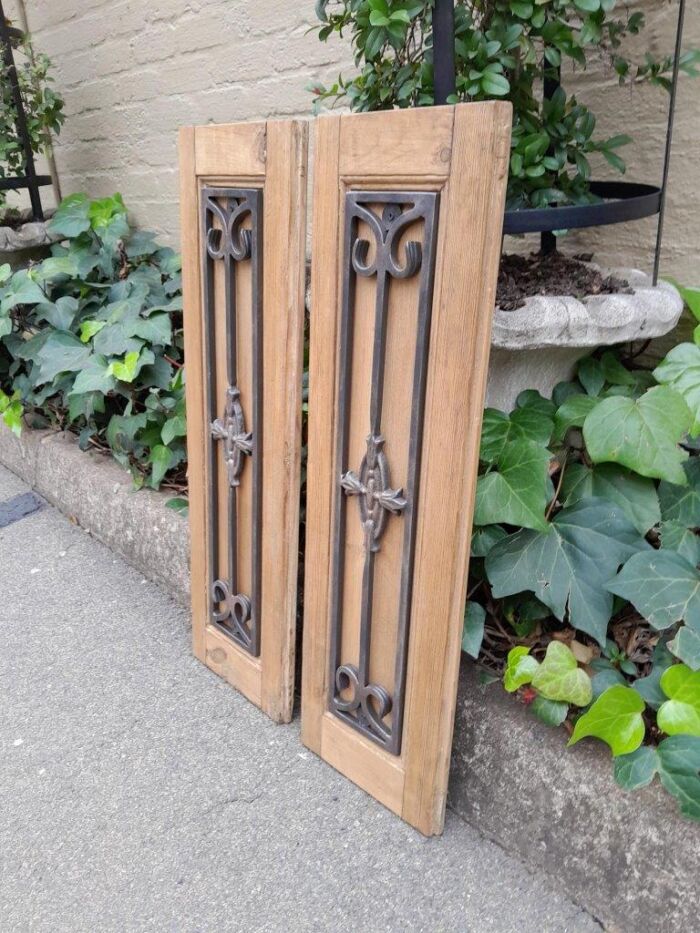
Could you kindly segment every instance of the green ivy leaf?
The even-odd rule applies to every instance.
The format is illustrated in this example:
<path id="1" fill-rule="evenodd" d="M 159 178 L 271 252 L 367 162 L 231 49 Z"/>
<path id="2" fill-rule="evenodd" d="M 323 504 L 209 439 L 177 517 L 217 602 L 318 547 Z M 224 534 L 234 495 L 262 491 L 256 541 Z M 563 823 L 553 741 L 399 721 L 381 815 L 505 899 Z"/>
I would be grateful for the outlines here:
<path id="1" fill-rule="evenodd" d="M 43 301 L 36 306 L 35 312 L 37 316 L 37 320 L 46 321 L 58 330 L 72 330 L 72 327 L 79 310 L 79 302 L 74 296 L 65 295 L 57 298 L 55 302 L 49 302 Z"/>
<path id="2" fill-rule="evenodd" d="M 589 395 L 573 394 L 560 405 L 557 411 L 555 419 L 555 437 L 559 440 L 563 439 L 570 428 L 575 427 L 581 428 L 585 422 L 586 418 L 598 405 L 602 399 Z"/>
<path id="3" fill-rule="evenodd" d="M 157 489 L 161 483 L 174 461 L 174 454 L 171 449 L 163 445 L 156 445 L 151 450 L 148 461 L 152 465 L 151 486 Z"/>
<path id="4" fill-rule="evenodd" d="M 497 469 L 478 478 L 474 519 L 477 526 L 504 523 L 538 529 L 547 529 L 547 524 L 543 515 L 546 507 L 549 477 L 548 468 L 551 456 L 547 449 L 530 442 L 519 440 L 508 444 L 496 461 Z"/>
<path id="5" fill-rule="evenodd" d="M 72 396 L 95 391 L 106 394 L 116 388 L 116 381 L 112 376 L 109 370 L 109 365 L 105 357 L 98 354 L 94 354 L 86 360 L 77 374 L 72 387 L 68 395 Z"/>
<path id="6" fill-rule="evenodd" d="M 665 789 L 678 800 L 682 814 L 691 819 L 700 820 L 700 739 L 693 736 L 677 735 L 668 738 L 661 742 L 657 750 L 659 774 L 661 782 Z"/>
<path id="7" fill-rule="evenodd" d="M 586 498 L 594 497 L 607 500 L 619 506 L 640 533 L 645 534 L 660 521 L 659 499 L 653 480 L 640 476 L 615 464 L 598 464 L 592 468 L 582 464 L 574 464 L 567 468 L 562 483 L 562 494 L 564 506 L 570 506 Z"/>
<path id="8" fill-rule="evenodd" d="M 0 289 L 0 314 L 5 314 L 20 305 L 38 304 L 46 300 L 46 294 L 33 279 L 29 278 L 26 270 L 20 270 L 14 274 L 8 285 Z"/>
<path id="9" fill-rule="evenodd" d="M 507 692 L 514 692 L 520 687 L 531 682 L 539 667 L 537 660 L 529 655 L 529 648 L 522 646 L 516 646 L 509 651 L 504 676 L 504 687 Z"/>
<path id="10" fill-rule="evenodd" d="M 89 213 L 90 203 L 86 193 L 76 193 L 63 199 L 47 226 L 50 232 L 68 238 L 76 237 L 81 233 L 87 231 L 90 227 Z"/>
<path id="11" fill-rule="evenodd" d="M 700 573 L 679 554 L 664 550 L 650 550 L 635 554 L 626 563 L 618 575 L 605 585 L 609 591 L 631 602 L 644 618 L 658 630 L 666 629 L 677 622 L 684 621 L 700 631 Z"/>
<path id="12" fill-rule="evenodd" d="M 167 419 L 163 425 L 161 432 L 161 438 L 164 444 L 169 445 L 176 437 L 184 437 L 186 434 L 186 418 L 184 413 L 177 413 Z"/>
<path id="13" fill-rule="evenodd" d="M 692 528 L 700 526 L 700 457 L 695 456 L 685 462 L 683 468 L 687 483 L 682 485 L 666 482 L 659 483 L 658 493 L 661 510 L 661 516 L 665 522 L 674 521 L 683 525 L 687 528 Z"/>
<path id="14" fill-rule="evenodd" d="M 87 343 L 106 326 L 107 326 L 105 321 L 92 320 L 86 320 L 81 323 L 79 331 L 81 343 Z"/>
<path id="15" fill-rule="evenodd" d="M 525 591 L 533 592 L 561 622 L 568 618 L 572 626 L 590 635 L 604 646 L 613 603 L 612 595 L 604 588 L 612 567 L 617 567 L 638 550 L 649 547 L 619 508 L 601 500 L 589 499 L 559 513 L 545 533 L 523 528 L 497 544 L 486 557 L 486 572 L 497 598 Z"/>
<path id="16" fill-rule="evenodd" d="M 654 651 L 652 670 L 647 677 L 635 679 L 632 686 L 641 696 L 649 707 L 656 710 L 668 699 L 660 687 L 660 679 L 664 672 L 674 663 L 674 659 L 667 646 L 664 642 L 660 640 Z"/>
<path id="17" fill-rule="evenodd" d="M 546 447 L 550 439 L 553 427 L 552 419 L 530 406 L 517 408 L 509 415 L 496 409 L 488 408 L 484 410 L 480 448 L 480 459 L 487 463 L 493 463 L 501 457 L 509 445 L 517 441 L 531 441 L 536 444 Z"/>
<path id="18" fill-rule="evenodd" d="M 700 671 L 693 671 L 682 663 L 668 668 L 661 677 L 661 688 L 669 699 L 657 711 L 657 725 L 661 730 L 669 735 L 685 734 L 700 737 Z"/>
<path id="19" fill-rule="evenodd" d="M 126 354 L 122 361 L 114 361 L 109 364 L 108 371 L 108 375 L 113 375 L 116 379 L 128 383 L 133 382 L 139 366 L 140 355 L 140 351 L 133 351 Z"/>
<path id="20" fill-rule="evenodd" d="M 649 746 L 641 746 L 635 752 L 617 757 L 614 762 L 614 778 L 617 784 L 625 790 L 632 791 L 649 785 L 658 771 L 658 759 L 656 750 Z"/>
<path id="21" fill-rule="evenodd" d="M 479 604 L 473 601 L 467 601 L 465 609 L 462 643 L 462 650 L 472 658 L 477 660 L 483 639 L 486 614 L 485 609 Z"/>
<path id="22" fill-rule="evenodd" d="M 554 727 L 560 726 L 566 719 L 569 708 L 569 703 L 551 700 L 543 696 L 537 696 L 529 707 L 531 712 L 547 725 Z"/>
<path id="23" fill-rule="evenodd" d="M 614 757 L 628 754 L 636 750 L 643 741 L 645 729 L 642 713 L 645 707 L 644 700 L 630 687 L 616 685 L 608 688 L 576 722 L 573 734 L 568 745 L 574 745 L 584 737 L 595 737 L 608 744 Z"/>
<path id="24" fill-rule="evenodd" d="M 700 634 L 686 626 L 682 626 L 679 630 L 673 640 L 669 642 L 669 648 L 672 653 L 688 667 L 694 671 L 700 671 Z"/>
<path id="25" fill-rule="evenodd" d="M 182 497 L 173 497 L 165 503 L 166 508 L 168 508 L 179 513 L 184 517 L 187 517 L 189 506 L 189 499 Z"/>
<path id="26" fill-rule="evenodd" d="M 619 684 L 626 685 L 627 681 L 619 670 L 611 665 L 602 669 L 597 671 L 591 679 L 592 695 L 593 702 L 610 687 Z"/>
<path id="27" fill-rule="evenodd" d="M 579 361 L 577 368 L 577 377 L 589 396 L 595 397 L 599 395 L 605 384 L 605 377 L 601 362 L 591 357 L 587 357 Z"/>
<path id="28" fill-rule="evenodd" d="M 549 700 L 564 702 L 583 707 L 590 703 L 592 696 L 591 680 L 587 673 L 579 667 L 575 657 L 569 647 L 558 641 L 551 641 L 547 648 L 546 654 L 532 680 L 532 685 L 541 694 Z"/>
<path id="29" fill-rule="evenodd" d="M 669 521 L 661 524 L 659 529 L 661 548 L 665 550 L 675 551 L 680 555 L 690 564 L 695 567 L 700 563 L 700 539 L 695 531 L 676 521 Z"/>
<path id="30" fill-rule="evenodd" d="M 507 531 L 499 525 L 491 525 L 487 526 L 474 528 L 471 543 L 471 557 L 485 557 L 486 555 L 496 543 L 507 536 Z"/>
<path id="31" fill-rule="evenodd" d="M 590 458 L 595 462 L 616 462 L 644 476 L 662 479 L 681 485 L 687 483 L 682 465 L 689 455 L 678 446 L 691 424 L 691 415 L 681 395 L 664 385 L 646 391 L 639 399 L 617 396 L 606 398 L 586 417 L 583 430 L 584 438 Z"/>
<path id="32" fill-rule="evenodd" d="M 79 371 L 91 355 L 91 348 L 85 345 L 72 333 L 65 331 L 52 331 L 37 354 L 37 361 L 39 369 L 36 385 L 41 385 L 52 381 L 59 373 Z"/>
<path id="33" fill-rule="evenodd" d="M 691 343 L 682 343 L 673 348 L 653 373 L 658 382 L 673 389 L 683 397 L 692 414 L 692 420 L 689 428 L 692 436 L 697 436 L 700 431 L 700 347 Z"/>
<path id="34" fill-rule="evenodd" d="M 118 215 L 126 215 L 126 209 L 121 194 L 117 193 L 112 196 L 93 200 L 89 203 L 88 216 L 92 228 L 99 233 L 105 228 L 109 226 L 114 217 Z"/>

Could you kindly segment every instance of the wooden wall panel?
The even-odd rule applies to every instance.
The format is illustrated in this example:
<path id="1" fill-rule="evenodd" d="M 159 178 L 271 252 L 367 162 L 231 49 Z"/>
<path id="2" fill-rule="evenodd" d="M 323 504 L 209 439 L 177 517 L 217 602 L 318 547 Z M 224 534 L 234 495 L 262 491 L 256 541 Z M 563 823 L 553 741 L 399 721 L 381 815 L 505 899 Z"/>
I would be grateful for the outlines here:
<path id="1" fill-rule="evenodd" d="M 183 245 L 183 271 L 192 569 L 193 648 L 196 656 L 277 721 L 289 721 L 292 713 L 297 579 L 305 263 L 307 125 L 298 121 L 183 128 L 180 134 L 180 180 Z"/>
<path id="2" fill-rule="evenodd" d="M 322 118 L 317 124 L 313 240 L 308 489 L 302 713 L 302 741 L 425 834 L 439 833 L 443 826 L 479 442 L 501 235 L 510 139 L 510 105 L 485 103 L 387 113 Z"/>

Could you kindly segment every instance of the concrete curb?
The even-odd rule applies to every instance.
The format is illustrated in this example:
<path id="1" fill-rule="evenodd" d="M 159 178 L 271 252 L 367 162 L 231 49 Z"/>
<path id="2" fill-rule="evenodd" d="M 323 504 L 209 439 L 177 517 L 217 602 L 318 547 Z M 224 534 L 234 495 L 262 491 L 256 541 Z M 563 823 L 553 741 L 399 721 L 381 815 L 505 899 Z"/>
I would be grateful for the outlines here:
<path id="1" fill-rule="evenodd" d="M 675 800 L 657 784 L 633 793 L 624 793 L 613 781 L 611 759 L 605 747 L 590 740 L 567 750 L 564 731 L 545 726 L 497 685 L 479 686 L 476 666 L 463 657 L 452 758 L 449 805 L 460 816 L 511 853 L 521 856 L 534 869 L 542 869 L 557 879 L 569 896 L 612 931 L 631 933 L 663 933 L 696 929 L 700 887 L 697 859 L 700 851 L 700 824 L 681 819 Z"/>
<path id="2" fill-rule="evenodd" d="M 458 700 L 448 806 L 487 836 L 534 867 L 550 873 L 567 894 L 612 931 L 652 933 L 695 929 L 700 880 L 696 867 L 700 843 L 700 825 L 681 820 L 674 800 L 657 785 L 632 794 L 623 793 L 614 782 L 609 755 L 603 747 L 587 742 L 567 751 L 563 732 L 545 727 L 496 685 L 479 687 L 476 666 L 463 657 Z M 0 423 L 0 461 L 46 499 L 184 604 L 189 595 L 189 532 L 187 520 L 163 506 L 170 496 L 147 490 L 133 492 L 129 474 L 106 456 L 80 451 L 72 434 L 25 430 L 19 439 Z"/>
<path id="3" fill-rule="evenodd" d="M 175 599 L 184 604 L 189 603 L 189 524 L 184 518 L 164 506 L 171 495 L 151 490 L 134 491 L 130 475 L 113 460 L 96 452 L 81 452 L 74 436 L 64 432 L 24 430 L 19 438 L 0 423 L 0 462 L 17 475 L 39 494 L 135 567 L 149 579 L 163 586 Z"/>

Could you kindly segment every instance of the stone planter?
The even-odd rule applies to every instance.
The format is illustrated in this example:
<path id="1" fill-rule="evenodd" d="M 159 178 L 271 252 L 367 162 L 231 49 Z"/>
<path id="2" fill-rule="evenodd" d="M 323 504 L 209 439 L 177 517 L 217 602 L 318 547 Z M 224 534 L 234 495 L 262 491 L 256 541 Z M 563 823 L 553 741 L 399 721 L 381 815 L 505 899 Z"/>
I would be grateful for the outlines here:
<path id="1" fill-rule="evenodd" d="M 51 244 L 62 238 L 51 234 L 47 229 L 48 215 L 45 221 L 31 221 L 31 211 L 24 211 L 20 214 L 25 221 L 18 227 L 0 226 L 0 264 L 9 263 L 13 270 L 27 266 L 31 261 L 37 261 L 49 255 Z"/>
<path id="2" fill-rule="evenodd" d="M 663 281 L 654 287 L 649 276 L 634 269 L 616 269 L 605 271 L 629 282 L 634 293 L 591 296 L 582 300 L 571 297 L 537 296 L 526 299 L 525 306 L 514 311 L 495 310 L 486 405 L 507 411 L 511 410 L 520 391 L 527 388 L 537 389 L 548 398 L 556 383 L 572 378 L 576 361 L 600 346 L 620 344 L 664 336 L 675 327 L 683 311 L 683 302 L 673 286 Z"/>

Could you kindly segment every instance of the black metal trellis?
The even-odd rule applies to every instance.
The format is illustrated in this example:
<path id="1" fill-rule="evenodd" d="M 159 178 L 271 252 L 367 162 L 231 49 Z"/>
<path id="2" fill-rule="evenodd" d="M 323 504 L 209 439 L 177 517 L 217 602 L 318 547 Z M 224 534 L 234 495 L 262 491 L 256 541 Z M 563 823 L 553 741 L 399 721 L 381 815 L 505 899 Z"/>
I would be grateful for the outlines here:
<path id="1" fill-rule="evenodd" d="M 610 225 L 658 215 L 653 277 L 654 284 L 658 282 L 664 225 L 666 200 L 669 175 L 685 12 L 685 0 L 679 0 L 679 7 L 662 177 L 660 186 L 621 181 L 591 182 L 590 191 L 602 199 L 598 203 L 538 209 L 530 208 L 505 211 L 504 234 L 541 233 L 543 251 L 551 250 L 553 238 L 552 231 Z M 433 20 L 434 104 L 444 104 L 456 91 L 456 80 L 454 46 L 454 0 L 435 0 Z M 555 89 L 556 82 L 546 82 L 545 93 L 550 97 Z"/>
<path id="2" fill-rule="evenodd" d="M 34 157 L 30 138 L 14 59 L 13 44 L 21 40 L 24 34 L 19 30 L 8 25 L 1 2 L 0 3 L 0 43 L 5 79 L 10 84 L 15 112 L 15 125 L 24 153 L 25 175 L 19 176 L 0 178 L 0 190 L 18 190 L 26 188 L 29 194 L 33 218 L 37 220 L 44 220 L 39 188 L 53 183 L 49 175 L 37 175 L 34 162 Z"/>

